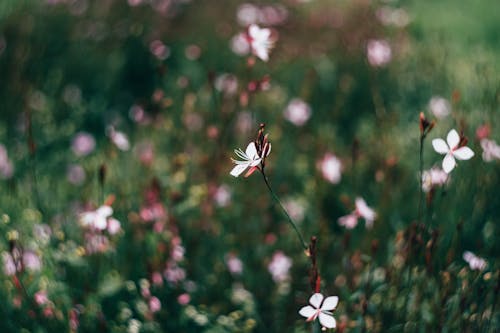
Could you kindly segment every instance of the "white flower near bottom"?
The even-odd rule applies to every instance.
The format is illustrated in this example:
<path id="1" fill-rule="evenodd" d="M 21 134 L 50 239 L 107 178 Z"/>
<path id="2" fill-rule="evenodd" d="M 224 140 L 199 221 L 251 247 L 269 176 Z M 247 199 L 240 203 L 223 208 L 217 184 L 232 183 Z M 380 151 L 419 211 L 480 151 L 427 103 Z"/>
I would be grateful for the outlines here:
<path id="1" fill-rule="evenodd" d="M 468 160 L 474 156 L 474 152 L 469 148 L 464 146 L 460 147 L 460 137 L 456 130 L 452 129 L 447 135 L 446 142 L 442 138 L 434 139 L 432 142 L 433 147 L 436 152 L 445 156 L 442 163 L 442 167 L 445 172 L 449 173 L 455 168 L 456 164 L 455 158 L 462 160 Z"/>
<path id="2" fill-rule="evenodd" d="M 339 300 L 337 296 L 331 296 L 326 298 L 320 293 L 315 293 L 310 297 L 309 301 L 310 305 L 304 306 L 299 310 L 299 314 L 307 318 L 308 322 L 316 320 L 318 318 L 321 325 L 326 328 L 336 328 L 336 321 L 334 317 L 332 312 L 337 306 Z"/>
<path id="3" fill-rule="evenodd" d="M 246 173 L 245 177 L 250 176 L 257 168 L 262 161 L 263 157 L 259 156 L 255 143 L 251 142 L 247 147 L 245 153 L 241 149 L 237 149 L 233 152 L 242 160 L 238 160 L 232 159 L 232 161 L 237 165 L 231 170 L 230 174 L 235 177 L 238 177 L 242 173 L 248 168 L 251 169 Z M 269 143 L 269 148 L 266 153 L 264 157 L 270 154 L 271 146 Z"/>

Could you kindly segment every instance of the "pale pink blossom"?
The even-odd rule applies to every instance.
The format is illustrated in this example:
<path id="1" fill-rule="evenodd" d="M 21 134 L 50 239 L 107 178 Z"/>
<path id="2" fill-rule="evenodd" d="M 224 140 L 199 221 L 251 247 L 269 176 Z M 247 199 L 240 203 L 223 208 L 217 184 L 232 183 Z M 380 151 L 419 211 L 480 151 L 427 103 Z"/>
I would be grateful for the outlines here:
<path id="1" fill-rule="evenodd" d="M 355 201 L 355 210 L 351 213 L 347 215 L 343 216 L 338 219 L 338 224 L 347 228 L 347 229 L 351 229 L 355 227 L 358 223 L 358 219 L 361 218 L 365 219 L 365 224 L 367 228 L 371 228 L 373 225 L 373 223 L 377 216 L 376 212 L 366 204 L 365 200 L 358 196 Z"/>
<path id="2" fill-rule="evenodd" d="M 96 143 L 94 138 L 91 134 L 84 132 L 78 132 L 74 137 L 72 141 L 72 149 L 76 156 L 85 156 L 89 154 L 95 149 Z"/>
<path id="3" fill-rule="evenodd" d="M 243 56 L 247 55 L 250 53 L 251 49 L 246 33 L 242 32 L 233 37 L 230 42 L 230 47 L 233 52 L 238 55 Z"/>
<path id="4" fill-rule="evenodd" d="M 270 29 L 266 28 L 260 28 L 257 24 L 253 24 L 249 26 L 247 33 L 247 38 L 250 45 L 251 50 L 253 54 L 262 60 L 266 62 L 269 60 L 269 55 L 270 51 L 274 46 L 276 40 L 272 33 Z"/>
<path id="5" fill-rule="evenodd" d="M 226 185 L 220 185 L 222 186 L 218 186 L 214 194 L 213 198 L 217 206 L 222 207 L 227 207 L 231 202 L 231 193 L 230 188 Z"/>
<path id="6" fill-rule="evenodd" d="M 374 67 L 380 67 L 384 66 L 390 62 L 392 58 L 392 51 L 390 46 L 388 42 L 384 40 L 369 40 L 367 44 L 367 56 L 369 64 Z"/>
<path id="7" fill-rule="evenodd" d="M 438 138 L 433 140 L 432 143 L 433 147 L 436 152 L 445 156 L 442 163 L 442 167 L 445 172 L 449 173 L 455 168 L 456 164 L 455 158 L 462 160 L 468 160 L 474 156 L 474 152 L 469 148 L 465 146 L 459 146 L 461 140 L 456 130 L 452 129 L 447 136 L 446 142 L 442 139 Z"/>
<path id="8" fill-rule="evenodd" d="M 130 148 L 130 144 L 128 138 L 125 133 L 118 131 L 115 130 L 113 126 L 109 126 L 107 129 L 107 134 L 115 146 L 119 149 L 123 151 L 128 151 Z"/>
<path id="9" fill-rule="evenodd" d="M 91 233 L 87 233 L 85 236 L 85 249 L 87 254 L 90 254 L 103 253 L 109 250 L 109 241 L 108 237 L 104 235 Z"/>
<path id="10" fill-rule="evenodd" d="M 84 168 L 80 165 L 76 164 L 72 164 L 67 167 L 66 175 L 67 181 L 74 185 L 78 185 L 82 184 L 85 180 L 86 178 L 86 174 Z"/>
<path id="11" fill-rule="evenodd" d="M 121 231 L 121 222 L 114 218 L 109 218 L 107 222 L 107 230 L 110 235 L 114 235 Z"/>
<path id="12" fill-rule="evenodd" d="M 168 58 L 170 54 L 170 50 L 168 46 L 165 45 L 162 41 L 158 40 L 155 40 L 150 43 L 149 48 L 150 46 L 150 51 L 154 56 L 160 60 L 164 60 Z"/>
<path id="13" fill-rule="evenodd" d="M 8 156 L 7 151 L 4 145 L 0 144 L 0 178 L 7 179 L 12 177 L 14 169 L 13 165 L 11 161 Z"/>
<path id="14" fill-rule="evenodd" d="M 157 286 L 161 286 L 163 283 L 163 278 L 160 272 L 153 272 L 152 275 L 151 279 L 153 284 Z"/>
<path id="15" fill-rule="evenodd" d="M 310 305 L 305 306 L 300 309 L 299 314 L 307 318 L 308 323 L 317 319 L 318 317 L 320 323 L 324 328 L 329 329 L 336 327 L 336 321 L 333 315 L 332 311 L 337 307 L 339 300 L 337 296 L 331 296 L 326 298 L 320 293 L 315 293 L 310 297 L 309 301 Z"/>
<path id="16" fill-rule="evenodd" d="M 471 270 L 483 270 L 487 267 L 487 262 L 482 258 L 477 256 L 473 253 L 469 251 L 465 251 L 463 254 L 463 259 L 468 263 Z"/>
<path id="17" fill-rule="evenodd" d="M 113 213 L 113 209 L 110 206 L 104 205 L 93 211 L 84 212 L 80 214 L 80 222 L 83 226 L 93 228 L 100 230 L 103 230 L 107 228 L 108 218 L 110 218 Z"/>
<path id="18" fill-rule="evenodd" d="M 423 172 L 422 177 L 422 188 L 424 192 L 428 192 L 433 188 L 437 186 L 441 186 L 445 184 L 448 180 L 449 179 L 449 175 L 441 169 L 439 168 L 432 168 L 429 170 L 427 170 Z"/>
<path id="19" fill-rule="evenodd" d="M 198 45 L 192 44 L 188 46 L 187 46 L 185 50 L 185 54 L 186 58 L 193 61 L 198 59 L 199 58 L 200 58 L 202 50 Z"/>
<path id="20" fill-rule="evenodd" d="M 276 251 L 273 255 L 272 259 L 268 266 L 268 270 L 270 273 L 273 279 L 276 283 L 284 282 L 290 278 L 289 271 L 292 266 L 292 259 L 284 254 L 282 251 Z"/>
<path id="21" fill-rule="evenodd" d="M 320 170 L 324 179 L 333 184 L 337 184 L 341 181 L 342 164 L 340 160 L 335 155 L 330 153 L 326 153 L 323 157 L 318 163 L 318 167 Z"/>
<path id="22" fill-rule="evenodd" d="M 241 260 L 233 253 L 228 253 L 225 258 L 226 265 L 230 273 L 234 275 L 239 275 L 242 273 L 243 269 L 243 264 Z"/>
<path id="23" fill-rule="evenodd" d="M 45 290 L 41 290 L 37 292 L 36 292 L 34 296 L 35 303 L 39 305 L 43 305 L 47 303 L 48 301 L 47 293 Z"/>
<path id="24" fill-rule="evenodd" d="M 153 313 L 155 313 L 161 310 L 161 303 L 159 299 L 157 297 L 153 296 L 149 299 L 149 301 L 148 303 L 150 311 Z"/>
<path id="25" fill-rule="evenodd" d="M 181 305 L 187 305 L 190 301 L 190 295 L 188 293 L 184 293 L 180 295 L 179 295 L 177 299 L 178 303 Z"/>
<path id="26" fill-rule="evenodd" d="M 214 86 L 218 91 L 223 93 L 224 95 L 228 97 L 233 96 L 237 93 L 238 87 L 238 81 L 236 76 L 232 74 L 224 73 L 218 76 L 217 76 L 214 82 Z"/>
<path id="27" fill-rule="evenodd" d="M 288 213 L 292 219 L 293 220 L 297 222 L 301 222 L 304 218 L 305 216 L 306 208 L 304 203 L 303 200 L 297 199 L 295 199 L 291 198 L 293 199 L 288 199 L 283 202 L 283 204 Z"/>
<path id="28" fill-rule="evenodd" d="M 240 5 L 237 9 L 236 17 L 239 24 L 244 27 L 248 26 L 252 24 L 258 23 L 259 20 L 260 10 L 257 6 L 249 3 L 245 3 Z"/>
<path id="29" fill-rule="evenodd" d="M 483 150 L 482 157 L 485 162 L 489 162 L 495 160 L 500 160 L 500 147 L 494 140 L 486 139 L 488 138 L 483 138 L 480 142 L 481 147 Z"/>
<path id="30" fill-rule="evenodd" d="M 448 116 L 451 112 L 451 105 L 448 100 L 440 96 L 434 96 L 430 99 L 429 104 L 429 108 L 431 113 L 437 118 L 442 119 Z"/>
<path id="31" fill-rule="evenodd" d="M 312 111 L 310 106 L 302 100 L 298 98 L 293 98 L 290 102 L 285 109 L 283 113 L 285 118 L 296 126 L 303 126 L 309 119 L 311 117 Z"/>

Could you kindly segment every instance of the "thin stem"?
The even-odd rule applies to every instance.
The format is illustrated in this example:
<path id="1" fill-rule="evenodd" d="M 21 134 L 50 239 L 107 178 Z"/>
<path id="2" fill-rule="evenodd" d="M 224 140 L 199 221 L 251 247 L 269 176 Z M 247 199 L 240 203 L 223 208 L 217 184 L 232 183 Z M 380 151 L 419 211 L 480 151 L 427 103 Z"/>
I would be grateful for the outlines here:
<path id="1" fill-rule="evenodd" d="M 423 149 L 424 135 L 421 135 L 420 139 L 419 156 L 419 194 L 418 215 L 418 221 L 421 222 L 423 205 L 423 162 L 424 164 L 423 157 Z"/>
<path id="2" fill-rule="evenodd" d="M 305 250 L 309 249 L 295 223 L 293 221 L 286 209 L 283 205 L 280 200 L 272 189 L 267 178 L 264 171 L 261 168 L 261 173 L 263 177 L 265 183 L 271 195 L 276 202 L 281 208 L 287 219 L 290 224 L 295 231 L 297 235 L 304 250 Z"/>

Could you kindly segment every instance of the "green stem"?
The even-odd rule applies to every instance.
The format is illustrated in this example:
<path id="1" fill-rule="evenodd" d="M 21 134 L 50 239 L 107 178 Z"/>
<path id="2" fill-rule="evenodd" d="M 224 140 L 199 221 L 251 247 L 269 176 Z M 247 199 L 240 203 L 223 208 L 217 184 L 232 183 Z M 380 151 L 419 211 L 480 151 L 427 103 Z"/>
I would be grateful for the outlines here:
<path id="1" fill-rule="evenodd" d="M 296 225 L 288 213 L 286 209 L 283 205 L 280 200 L 272 189 L 267 178 L 263 169 L 260 169 L 265 183 L 271 195 L 276 202 L 281 208 L 287 219 L 290 224 L 295 231 L 297 235 L 304 250 L 308 250 L 308 247 L 301 234 Z"/>
<path id="2" fill-rule="evenodd" d="M 423 183 L 423 147 L 424 137 L 422 134 L 420 138 L 419 159 L 419 194 L 418 215 L 418 221 L 421 222 L 423 205 L 423 187 L 422 189 Z"/>

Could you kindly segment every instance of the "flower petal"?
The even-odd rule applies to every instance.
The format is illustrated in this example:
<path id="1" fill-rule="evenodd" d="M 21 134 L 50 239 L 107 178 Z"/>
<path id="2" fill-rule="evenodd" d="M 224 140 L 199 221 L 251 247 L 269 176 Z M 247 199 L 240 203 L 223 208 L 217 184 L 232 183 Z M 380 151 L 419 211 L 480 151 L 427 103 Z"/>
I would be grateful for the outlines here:
<path id="1" fill-rule="evenodd" d="M 319 309 L 324 297 L 321 293 L 315 293 L 310 297 L 309 301 L 312 306 L 318 309 L 318 307 Z"/>
<path id="2" fill-rule="evenodd" d="M 257 151 L 256 147 L 254 142 L 251 142 L 247 147 L 245 152 L 247 156 L 250 160 L 253 160 L 259 157 Z"/>
<path id="3" fill-rule="evenodd" d="M 434 139 L 432 142 L 433 147 L 436 152 L 440 154 L 444 154 L 448 153 L 449 149 L 446 143 L 443 139 L 437 138 L 439 139 Z"/>
<path id="4" fill-rule="evenodd" d="M 315 317 L 317 312 L 316 309 L 315 309 L 309 305 L 303 307 L 299 310 L 299 314 L 309 319 L 309 318 Z M 312 318 L 314 319 L 316 318 Z"/>
<path id="5" fill-rule="evenodd" d="M 247 172 L 244 177 L 246 178 L 250 176 L 252 174 L 257 170 L 258 170 L 258 167 L 256 166 L 254 166 L 250 168 Z"/>
<path id="6" fill-rule="evenodd" d="M 320 323 L 323 327 L 330 328 L 335 328 L 336 326 L 336 322 L 335 318 L 331 315 L 321 312 L 319 315 L 319 319 Z"/>
<path id="7" fill-rule="evenodd" d="M 248 164 L 238 164 L 231 170 L 230 174 L 235 177 L 238 177 L 241 173 L 245 171 L 245 170 L 248 166 Z"/>
<path id="8" fill-rule="evenodd" d="M 474 153 L 470 148 L 466 147 L 461 147 L 453 152 L 453 155 L 460 160 L 467 160 L 473 157 L 474 155 Z"/>
<path id="9" fill-rule="evenodd" d="M 452 154 L 447 154 L 444 158 L 442 163 L 442 167 L 444 171 L 448 174 L 449 173 L 453 170 L 456 165 L 456 163 L 455 159 Z"/>
<path id="10" fill-rule="evenodd" d="M 452 149 L 456 147 L 459 143 L 460 142 L 460 138 L 456 130 L 454 129 L 453 129 L 448 133 L 447 138 L 447 142 L 450 149 Z"/>
<path id="11" fill-rule="evenodd" d="M 333 310 L 337 307 L 339 300 L 340 299 L 336 296 L 330 296 L 325 299 L 321 308 L 322 310 L 326 310 L 329 311 Z"/>
<path id="12" fill-rule="evenodd" d="M 110 206 L 104 205 L 100 207 L 96 211 L 98 215 L 106 218 L 112 215 L 113 211 L 113 210 Z"/>

